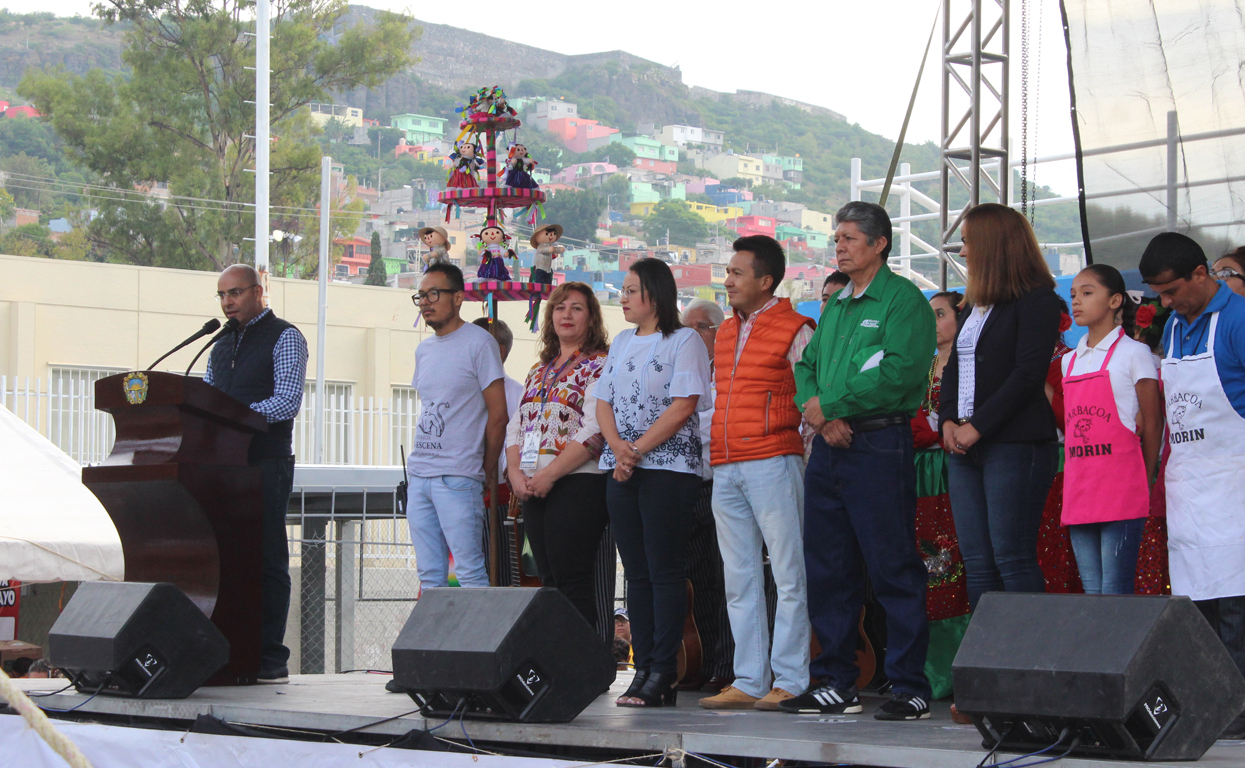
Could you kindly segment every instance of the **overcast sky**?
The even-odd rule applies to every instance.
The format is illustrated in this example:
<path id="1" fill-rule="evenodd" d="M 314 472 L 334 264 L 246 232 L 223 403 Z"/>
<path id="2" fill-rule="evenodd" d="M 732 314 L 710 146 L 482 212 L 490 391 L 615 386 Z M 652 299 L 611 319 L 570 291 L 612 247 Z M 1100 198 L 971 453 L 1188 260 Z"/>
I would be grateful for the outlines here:
<path id="1" fill-rule="evenodd" d="M 940 4 L 939 0 L 883 0 L 867 3 L 789 0 L 767 3 L 727 4 L 634 0 L 625 4 L 587 3 L 582 0 L 543 0 L 539 4 L 480 0 L 470 3 L 411 3 L 406 0 L 367 0 L 361 4 L 407 12 L 422 20 L 450 25 L 567 54 L 619 49 L 667 65 L 679 64 L 685 83 L 728 92 L 740 89 L 763 91 L 831 108 L 869 130 L 894 139 L 898 135 L 927 38 Z M 1062 154 L 1072 151 L 1065 47 L 1057 0 L 1028 0 L 1034 19 L 1030 40 L 1029 154 Z M 938 141 L 940 126 L 938 41 L 937 32 L 908 133 L 908 142 Z M 1011 132 L 1017 157 L 1021 149 L 1021 2 L 1013 2 Z M 1076 192 L 1075 164 L 1066 161 L 1038 166 L 1035 180 L 1065 195 Z M 90 15 L 90 0 L 44 0 L 39 7 L 61 15 Z"/>

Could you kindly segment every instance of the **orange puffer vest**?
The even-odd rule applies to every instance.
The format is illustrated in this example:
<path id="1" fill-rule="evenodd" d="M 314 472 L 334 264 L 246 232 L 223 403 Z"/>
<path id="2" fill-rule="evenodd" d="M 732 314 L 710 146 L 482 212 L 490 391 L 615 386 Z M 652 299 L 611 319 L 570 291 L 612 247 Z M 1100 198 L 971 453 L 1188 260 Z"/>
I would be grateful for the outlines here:
<path id="1" fill-rule="evenodd" d="M 716 397 L 711 432 L 711 465 L 764 459 L 784 455 L 803 455 L 804 446 L 798 428 L 802 417 L 794 402 L 796 387 L 791 363 L 786 358 L 797 331 L 804 325 L 813 326 L 813 321 L 797 313 L 786 298 L 757 317 L 738 362 L 734 365 L 736 341 L 741 325 L 737 316 L 726 318 L 717 335 L 715 345 L 715 369 Z"/>

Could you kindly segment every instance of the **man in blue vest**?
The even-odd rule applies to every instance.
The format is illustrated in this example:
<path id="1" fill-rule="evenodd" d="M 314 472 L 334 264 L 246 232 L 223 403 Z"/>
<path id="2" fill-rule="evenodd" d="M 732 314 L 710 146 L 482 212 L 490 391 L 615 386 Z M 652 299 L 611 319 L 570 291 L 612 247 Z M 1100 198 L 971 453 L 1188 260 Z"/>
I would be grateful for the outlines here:
<path id="1" fill-rule="evenodd" d="M 211 351 L 204 381 L 246 404 L 266 418 L 270 431 L 252 438 L 248 463 L 261 469 L 263 493 L 262 544 L 261 661 L 258 678 L 260 683 L 287 683 L 289 650 L 283 643 L 290 601 L 289 555 L 285 523 L 295 463 L 292 447 L 293 422 L 301 406 L 308 354 L 306 341 L 300 331 L 264 306 L 263 289 L 256 269 L 240 263 L 224 269 L 217 282 L 217 296 L 226 318 L 238 320 L 237 329 L 217 342 Z"/>

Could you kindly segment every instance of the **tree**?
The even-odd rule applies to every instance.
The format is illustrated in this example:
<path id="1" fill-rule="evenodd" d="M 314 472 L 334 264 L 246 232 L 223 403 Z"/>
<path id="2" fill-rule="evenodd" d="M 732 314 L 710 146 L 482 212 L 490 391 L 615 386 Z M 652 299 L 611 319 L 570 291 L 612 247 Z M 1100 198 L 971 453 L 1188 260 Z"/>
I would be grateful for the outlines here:
<path id="1" fill-rule="evenodd" d="M 656 245 L 669 233 L 669 244 L 693 246 L 698 242 L 703 242 L 707 236 L 707 228 L 704 219 L 692 211 L 684 201 L 668 200 L 657 204 L 650 215 L 644 219 L 644 231 L 649 245 Z"/>
<path id="2" fill-rule="evenodd" d="M 557 223 L 563 226 L 565 238 L 594 243 L 597 223 L 606 207 L 606 199 L 594 191 L 574 192 L 564 191 L 550 198 L 544 205 L 545 223 Z"/>
<path id="3" fill-rule="evenodd" d="M 323 126 L 323 134 L 325 139 L 332 143 L 336 143 L 352 135 L 352 131 L 348 125 L 343 121 L 335 117 L 330 117 Z"/>
<path id="4" fill-rule="evenodd" d="M 370 244 L 371 258 L 366 278 L 365 285 L 376 286 L 387 286 L 387 273 L 382 254 L 382 246 L 379 231 L 372 231 Z"/>
<path id="5" fill-rule="evenodd" d="M 114 261 L 217 270 L 241 260 L 243 241 L 253 235 L 254 141 L 253 74 L 255 55 L 250 0 L 105 0 L 94 11 L 109 24 L 125 24 L 124 77 L 95 69 L 80 77 L 67 72 L 28 70 L 18 88 L 50 121 L 76 160 L 116 189 L 91 197 L 100 214 L 89 226 L 90 239 Z M 420 33 L 409 17 L 379 11 L 371 22 L 337 33 L 334 28 L 348 11 L 344 0 L 286 0 L 273 8 L 271 31 L 271 103 L 272 145 L 270 199 L 274 214 L 285 208 L 302 209 L 308 235 L 316 229 L 313 207 L 318 195 L 319 152 L 306 104 L 326 100 L 330 92 L 377 86 L 412 63 L 411 46 Z M 134 187 L 167 181 L 169 197 L 166 205 L 132 194 Z"/>
<path id="6" fill-rule="evenodd" d="M 11 193 L 17 207 L 41 210 L 51 206 L 54 200 L 51 191 L 55 187 L 29 177 L 47 178 L 55 175 L 48 163 L 38 158 L 19 153 L 8 157 L 0 158 L 0 169 L 6 176 L 4 183 Z"/>
<path id="7" fill-rule="evenodd" d="M 574 162 L 579 163 L 602 162 L 608 162 L 622 168 L 627 168 L 632 166 L 636 156 L 635 152 L 625 145 L 617 142 L 612 142 L 577 155 Z"/>

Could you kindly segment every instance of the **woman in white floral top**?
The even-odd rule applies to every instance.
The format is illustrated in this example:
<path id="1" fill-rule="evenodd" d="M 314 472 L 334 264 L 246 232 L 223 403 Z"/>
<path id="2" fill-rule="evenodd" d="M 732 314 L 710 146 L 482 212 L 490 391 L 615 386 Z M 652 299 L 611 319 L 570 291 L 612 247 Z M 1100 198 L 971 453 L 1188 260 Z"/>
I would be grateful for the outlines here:
<path id="1" fill-rule="evenodd" d="M 523 504 L 526 532 L 542 583 L 561 590 L 590 624 L 597 624 L 598 616 L 592 569 L 608 519 L 605 496 L 605 473 L 597 464 L 605 441 L 597 425 L 594 389 L 607 361 L 608 341 L 600 306 L 589 285 L 570 281 L 554 289 L 546 306 L 540 338 L 540 361 L 529 371 L 519 407 L 509 422 L 505 447 L 510 487 Z"/>
<path id="2" fill-rule="evenodd" d="M 706 347 L 697 333 L 679 323 L 676 285 L 669 267 L 657 258 L 637 260 L 624 279 L 620 300 L 625 319 L 637 326 L 618 335 L 597 388 L 597 416 L 607 444 L 600 461 L 600 468 L 613 471 L 606 483 L 610 524 L 626 573 L 636 680 L 617 702 L 621 706 L 658 706 L 675 703 L 676 664 L 686 611 L 687 540 L 690 533 L 691 513 L 699 490 L 702 455 L 698 411 L 710 408 L 710 366 Z"/>

